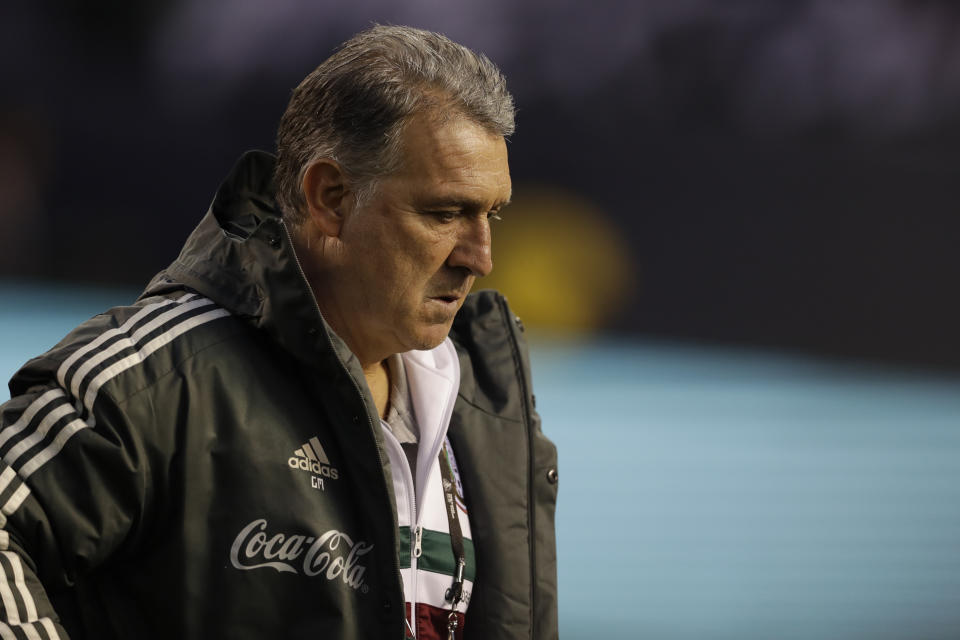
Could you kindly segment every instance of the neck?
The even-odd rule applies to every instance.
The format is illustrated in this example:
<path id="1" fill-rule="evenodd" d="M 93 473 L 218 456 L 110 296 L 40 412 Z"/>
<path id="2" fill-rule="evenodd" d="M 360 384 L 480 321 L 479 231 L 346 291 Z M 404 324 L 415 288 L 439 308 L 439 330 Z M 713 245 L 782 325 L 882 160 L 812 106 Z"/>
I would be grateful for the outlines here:
<path id="1" fill-rule="evenodd" d="M 351 306 L 336 293 L 344 289 L 342 281 L 338 287 L 336 269 L 325 261 L 316 259 L 316 254 L 323 256 L 329 253 L 335 253 L 336 249 L 319 249 L 312 255 L 307 246 L 310 237 L 302 227 L 298 227 L 291 235 L 295 252 L 311 291 L 325 321 L 357 358 L 369 381 L 371 371 L 380 366 L 383 360 L 393 353 L 386 345 L 363 339 L 362 329 L 358 329 L 356 321 L 349 321 L 338 311 Z M 312 237 L 315 249 L 331 239 L 321 235 Z"/>
<path id="2" fill-rule="evenodd" d="M 333 279 L 332 274 L 325 272 L 321 261 L 306 258 L 311 255 L 308 244 L 310 241 L 309 230 L 298 227 L 292 235 L 294 249 L 316 302 L 326 322 L 347 345 L 359 361 L 380 417 L 385 418 L 389 397 L 389 374 L 385 362 L 390 352 L 359 348 L 362 343 L 349 329 L 350 323 L 344 322 L 336 312 L 338 306 L 334 302 L 330 291 L 320 285 L 327 284 Z M 322 245 L 329 239 L 321 235 L 311 240 Z M 326 250 L 321 248 L 318 253 L 324 254 Z"/>

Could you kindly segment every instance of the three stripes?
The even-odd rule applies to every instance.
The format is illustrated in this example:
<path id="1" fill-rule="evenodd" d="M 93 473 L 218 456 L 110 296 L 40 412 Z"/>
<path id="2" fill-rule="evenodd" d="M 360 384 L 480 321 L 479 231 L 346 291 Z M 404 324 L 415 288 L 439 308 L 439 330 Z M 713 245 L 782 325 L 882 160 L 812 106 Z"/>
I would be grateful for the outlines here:
<path id="1" fill-rule="evenodd" d="M 118 327 L 105 331 L 75 352 L 61 364 L 56 375 L 59 386 L 42 393 L 23 411 L 18 420 L 0 431 L 0 454 L 4 463 L 0 475 L 0 527 L 4 526 L 8 517 L 16 511 L 30 493 L 25 480 L 60 452 L 68 440 L 79 431 L 95 425 L 93 408 L 100 390 L 107 382 L 142 362 L 150 355 L 191 329 L 230 314 L 207 299 L 191 293 L 176 299 L 168 299 L 145 306 Z M 0 640 L 14 640 L 20 637 L 11 630 L 18 627 L 28 640 L 44 640 L 37 627 L 44 632 L 48 640 L 60 640 L 50 618 L 38 619 L 35 603 L 24 582 L 23 569 L 19 555 L 9 551 L 9 535 L 0 529 L 0 599 L 7 623 L 0 622 Z"/>
<path id="2" fill-rule="evenodd" d="M 331 464 L 322 446 L 316 437 L 311 437 L 302 447 L 294 451 L 294 456 L 307 458 L 327 465 Z"/>

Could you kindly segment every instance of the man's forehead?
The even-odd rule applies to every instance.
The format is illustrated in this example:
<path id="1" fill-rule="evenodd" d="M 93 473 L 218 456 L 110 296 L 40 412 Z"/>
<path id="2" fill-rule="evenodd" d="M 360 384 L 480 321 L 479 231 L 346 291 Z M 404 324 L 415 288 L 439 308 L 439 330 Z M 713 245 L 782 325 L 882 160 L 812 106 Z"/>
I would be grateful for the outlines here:
<path id="1" fill-rule="evenodd" d="M 458 155 L 468 155 L 480 148 L 492 145 L 501 147 L 505 159 L 507 154 L 505 140 L 502 136 L 489 130 L 481 124 L 463 115 L 452 115 L 441 118 L 434 117 L 430 112 L 421 112 L 411 116 L 401 131 L 401 146 L 413 156 L 417 151 L 432 150 L 438 156 L 455 162 Z"/>
<path id="2" fill-rule="evenodd" d="M 413 119 L 403 131 L 403 149 L 401 164 L 391 177 L 413 188 L 430 185 L 429 193 L 421 193 L 420 198 L 429 198 L 434 206 L 452 205 L 502 206 L 510 200 L 512 187 L 509 172 L 508 154 L 504 138 L 465 118 L 450 119 L 439 121 L 428 116 L 420 116 Z"/>

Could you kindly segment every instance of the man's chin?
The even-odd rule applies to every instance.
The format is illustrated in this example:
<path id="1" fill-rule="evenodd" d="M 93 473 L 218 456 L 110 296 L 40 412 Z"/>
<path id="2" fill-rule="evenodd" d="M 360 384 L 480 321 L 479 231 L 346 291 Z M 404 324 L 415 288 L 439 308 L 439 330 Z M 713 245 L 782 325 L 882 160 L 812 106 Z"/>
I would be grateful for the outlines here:
<path id="1" fill-rule="evenodd" d="M 452 324 L 452 319 L 446 322 L 431 324 L 416 332 L 412 341 L 415 346 L 411 346 L 411 350 L 430 350 L 442 344 L 449 334 Z"/>

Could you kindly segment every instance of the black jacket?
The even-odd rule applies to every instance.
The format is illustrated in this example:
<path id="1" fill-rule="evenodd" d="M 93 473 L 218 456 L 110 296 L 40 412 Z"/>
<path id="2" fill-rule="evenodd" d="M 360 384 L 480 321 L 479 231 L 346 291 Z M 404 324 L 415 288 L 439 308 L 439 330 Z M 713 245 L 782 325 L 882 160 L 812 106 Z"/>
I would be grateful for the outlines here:
<path id="1" fill-rule="evenodd" d="M 12 399 L 0 409 L 0 523 L 0 604 L 3 608 L 0 638 L 23 637 L 28 626 L 40 637 L 109 638 L 404 638 L 404 616 L 393 486 L 376 411 L 356 359 L 321 318 L 271 196 L 272 156 L 254 151 L 240 160 L 175 262 L 155 278 L 134 306 L 113 309 L 81 325 L 49 352 L 27 363 L 10 382 Z M 478 566 L 465 632 L 466 638 L 556 638 L 557 605 L 554 527 L 556 449 L 542 434 L 533 401 L 527 352 L 520 327 L 500 295 L 485 291 L 468 297 L 450 333 L 460 357 L 461 385 L 449 432 L 468 499 Z M 291 452 L 316 437 L 328 461 L 309 474 L 289 463 Z M 263 570 L 241 570 L 238 565 L 268 564 Z"/>

